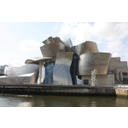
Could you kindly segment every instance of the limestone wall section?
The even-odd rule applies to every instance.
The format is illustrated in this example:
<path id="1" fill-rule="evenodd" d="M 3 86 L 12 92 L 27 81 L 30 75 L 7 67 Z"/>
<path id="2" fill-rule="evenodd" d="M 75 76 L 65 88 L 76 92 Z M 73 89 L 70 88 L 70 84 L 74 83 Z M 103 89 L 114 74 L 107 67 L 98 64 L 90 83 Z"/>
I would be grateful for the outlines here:
<path id="1" fill-rule="evenodd" d="M 97 82 L 97 86 L 99 86 L 102 87 L 100 86 L 105 87 L 110 86 L 114 86 L 115 82 L 114 78 L 114 74 L 110 74 L 112 75 L 96 75 Z M 87 75 L 89 76 L 82 76 L 82 85 L 84 85 L 84 80 L 89 80 L 89 85 L 91 85 L 91 76 Z"/>

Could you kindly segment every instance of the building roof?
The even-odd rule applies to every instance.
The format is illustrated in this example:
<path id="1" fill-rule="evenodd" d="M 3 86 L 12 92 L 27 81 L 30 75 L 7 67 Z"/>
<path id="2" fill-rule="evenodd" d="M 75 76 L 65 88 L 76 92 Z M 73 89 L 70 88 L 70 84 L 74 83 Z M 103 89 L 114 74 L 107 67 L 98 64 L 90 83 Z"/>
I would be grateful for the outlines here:
<path id="1" fill-rule="evenodd" d="M 31 59 L 27 59 L 25 62 L 25 64 L 39 64 L 40 61 L 47 62 L 52 61 L 54 59 L 51 57 L 44 57 L 42 58 Z"/>

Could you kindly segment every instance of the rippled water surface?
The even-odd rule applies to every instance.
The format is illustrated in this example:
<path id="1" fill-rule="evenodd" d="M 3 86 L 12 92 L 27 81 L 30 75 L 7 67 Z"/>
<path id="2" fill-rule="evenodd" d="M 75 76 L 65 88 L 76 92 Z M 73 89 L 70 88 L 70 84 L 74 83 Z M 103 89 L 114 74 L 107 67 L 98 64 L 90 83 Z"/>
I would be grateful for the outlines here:
<path id="1" fill-rule="evenodd" d="M 26 95 L 8 94 L 0 94 L 0 107 L 127 107 L 128 105 L 128 99 L 126 98 L 109 97 L 105 96 L 71 96 L 56 96 L 38 95 Z"/>

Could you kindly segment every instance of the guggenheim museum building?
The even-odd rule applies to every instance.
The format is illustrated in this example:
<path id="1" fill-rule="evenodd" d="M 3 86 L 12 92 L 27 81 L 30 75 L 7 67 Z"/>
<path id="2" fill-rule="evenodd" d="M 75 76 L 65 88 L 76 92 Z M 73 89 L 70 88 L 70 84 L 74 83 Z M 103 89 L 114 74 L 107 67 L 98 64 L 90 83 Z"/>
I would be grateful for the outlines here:
<path id="1" fill-rule="evenodd" d="M 127 61 L 122 61 L 121 62 L 120 57 L 111 57 L 111 53 L 99 52 L 98 48 L 96 43 L 91 41 L 86 41 L 78 45 L 74 46 L 73 47 L 72 42 L 69 38 L 67 39 L 62 40 L 58 37 L 52 38 L 54 37 L 50 37 L 45 40 L 41 42 L 44 44 L 40 48 L 42 54 L 42 58 L 27 59 L 24 66 L 19 67 L 15 67 L 8 65 L 1 65 L 0 68 L 0 84 L 25 84 L 27 83 L 32 84 L 65 85 L 84 85 L 86 86 L 91 85 L 91 79 L 92 75 L 91 72 L 95 70 L 96 84 L 96 86 L 113 86 L 116 84 L 128 84 L 128 74 Z"/>

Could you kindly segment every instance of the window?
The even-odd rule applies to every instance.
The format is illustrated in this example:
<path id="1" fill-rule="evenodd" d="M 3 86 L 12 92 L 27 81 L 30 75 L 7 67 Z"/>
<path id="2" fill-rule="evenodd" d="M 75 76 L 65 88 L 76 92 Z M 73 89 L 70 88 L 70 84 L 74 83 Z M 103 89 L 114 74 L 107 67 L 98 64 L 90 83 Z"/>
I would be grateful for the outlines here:
<path id="1" fill-rule="evenodd" d="M 123 76 L 127 76 L 128 73 L 127 72 L 123 72 Z"/>
<path id="2" fill-rule="evenodd" d="M 119 80 L 124 84 L 128 84 L 128 72 L 120 72 L 119 75 Z"/>
<path id="3" fill-rule="evenodd" d="M 89 80 L 87 79 L 85 80 L 84 81 L 84 85 L 89 85 Z"/>

